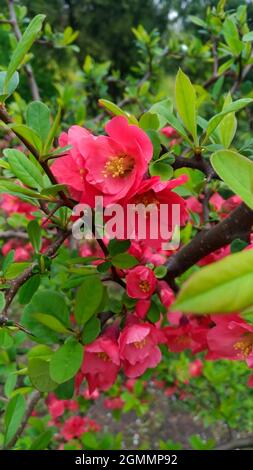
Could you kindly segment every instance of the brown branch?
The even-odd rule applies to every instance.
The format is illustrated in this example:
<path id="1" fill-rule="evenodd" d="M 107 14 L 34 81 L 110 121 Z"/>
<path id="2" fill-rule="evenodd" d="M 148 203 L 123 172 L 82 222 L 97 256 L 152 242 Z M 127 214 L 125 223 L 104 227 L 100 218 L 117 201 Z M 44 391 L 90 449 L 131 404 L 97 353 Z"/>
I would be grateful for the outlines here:
<path id="1" fill-rule="evenodd" d="M 231 243 L 234 239 L 238 238 L 249 241 L 250 234 L 253 223 L 253 212 L 249 207 L 242 203 L 226 218 L 210 229 L 201 231 L 185 246 L 169 258 L 167 265 L 168 271 L 166 279 L 169 282 L 182 274 L 204 257 L 213 252 Z"/>
<path id="2" fill-rule="evenodd" d="M 236 439 L 234 439 L 224 444 L 220 445 L 219 445 L 214 449 L 217 450 L 229 450 L 247 448 L 253 448 L 253 436 L 248 436 L 248 437 Z"/>
<path id="3" fill-rule="evenodd" d="M 28 78 L 29 83 L 30 87 L 31 93 L 33 100 L 40 100 L 40 96 L 39 91 L 34 75 L 32 67 L 30 64 L 25 64 L 24 67 L 25 72 Z M 22 37 L 22 34 L 19 27 L 18 23 L 14 6 L 14 1 L 12 0 L 8 0 L 8 4 L 10 19 L 10 23 L 13 29 L 17 41 L 20 41 Z"/>
<path id="4" fill-rule="evenodd" d="M 33 411 L 41 396 L 41 394 L 39 391 L 35 391 L 31 396 L 29 401 L 28 402 L 26 411 L 22 421 L 16 432 L 13 437 L 9 442 L 5 449 L 8 448 L 10 449 L 14 447 L 19 438 L 22 434 Z"/>
<path id="5" fill-rule="evenodd" d="M 12 302 L 17 292 L 22 285 L 35 274 L 34 269 L 37 265 L 35 261 L 21 274 L 16 278 L 10 282 L 10 288 L 5 291 L 5 299 L 6 303 L 0 317 L 0 324 L 3 325 L 8 319 L 7 315 L 8 309 Z M 65 240 L 70 236 L 72 230 L 58 231 L 58 236 L 49 248 L 45 252 L 43 255 L 53 259 L 56 253 Z"/>
<path id="6" fill-rule="evenodd" d="M 21 231 L 11 230 L 8 230 L 4 231 L 0 231 L 0 239 L 4 239 L 2 240 L 13 238 L 17 238 L 25 240 L 28 240 L 29 237 L 28 237 L 27 233 Z"/>

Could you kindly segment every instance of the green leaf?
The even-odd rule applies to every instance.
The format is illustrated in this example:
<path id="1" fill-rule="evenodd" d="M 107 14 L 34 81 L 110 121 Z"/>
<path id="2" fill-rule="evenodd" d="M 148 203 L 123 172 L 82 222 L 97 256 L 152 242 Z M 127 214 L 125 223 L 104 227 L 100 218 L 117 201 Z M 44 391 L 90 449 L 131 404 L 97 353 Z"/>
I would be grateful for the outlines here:
<path id="1" fill-rule="evenodd" d="M 169 111 L 166 115 L 167 120 L 166 118 L 167 123 L 175 129 L 179 135 L 181 135 L 192 147 L 192 143 L 185 130 L 179 119 L 176 118 L 173 113 L 169 113 Z"/>
<path id="2" fill-rule="evenodd" d="M 34 17 L 28 26 L 12 55 L 11 60 L 8 67 L 4 85 L 5 90 L 8 90 L 8 86 L 11 79 L 15 72 L 22 62 L 24 57 L 31 47 L 38 35 L 41 30 L 43 22 L 46 16 L 41 14 Z"/>
<path id="3" fill-rule="evenodd" d="M 89 276 L 84 279 L 82 284 L 78 290 L 76 297 L 75 308 L 74 312 L 76 320 L 79 325 L 82 325 L 88 322 L 89 320 L 97 311 L 103 298 L 104 290 L 103 284 L 100 279 L 96 276 Z"/>
<path id="4" fill-rule="evenodd" d="M 198 26 L 203 27 L 201 28 L 207 29 L 208 27 L 207 23 L 200 18 L 196 16 L 192 15 L 189 15 L 188 17 L 189 21 L 190 21 Z"/>
<path id="5" fill-rule="evenodd" d="M 4 308 L 5 306 L 6 301 L 5 303 L 5 297 L 3 292 L 0 292 L 0 311 L 1 313 Z"/>
<path id="6" fill-rule="evenodd" d="M 35 131 L 38 135 L 44 144 L 47 140 L 51 127 L 50 120 L 50 111 L 48 107 L 43 103 L 39 101 L 32 101 L 28 106 L 26 112 L 26 119 L 27 125 Z"/>
<path id="7" fill-rule="evenodd" d="M 32 198 L 43 199 L 48 200 L 48 197 L 42 195 L 36 192 L 26 188 L 22 187 L 19 185 L 7 180 L 3 178 L 0 178 L 0 193 L 2 193 L 6 192 L 18 196 L 23 195 L 27 197 Z"/>
<path id="8" fill-rule="evenodd" d="M 8 404 L 5 413 L 4 417 L 5 431 L 5 445 L 9 445 L 8 444 L 15 434 L 21 423 L 25 412 L 26 404 L 24 397 L 20 393 L 11 399 Z"/>
<path id="9" fill-rule="evenodd" d="M 137 120 L 134 116 L 130 115 L 124 111 L 118 106 L 112 102 L 108 100 L 104 99 L 99 99 L 98 101 L 101 106 L 102 106 L 111 112 L 116 116 L 123 116 L 127 119 L 130 124 L 133 124 L 138 125 L 138 121 Z"/>
<path id="10" fill-rule="evenodd" d="M 24 270 L 30 266 L 31 266 L 31 263 L 27 262 L 19 262 L 9 265 L 5 273 L 5 278 L 9 280 L 9 279 L 13 279 L 20 274 L 23 273 Z"/>
<path id="11" fill-rule="evenodd" d="M 131 244 L 130 240 L 119 240 L 115 238 L 110 240 L 108 245 L 108 249 L 110 256 L 114 256 L 118 254 L 126 252 L 129 248 L 130 248 Z"/>
<path id="12" fill-rule="evenodd" d="M 154 114 L 150 112 L 147 112 L 143 114 L 140 119 L 139 124 L 142 129 L 145 130 L 151 129 L 156 130 L 158 129 L 160 124 L 157 114 Z"/>
<path id="13" fill-rule="evenodd" d="M 54 331 L 64 334 L 69 334 L 69 330 L 56 318 L 50 315 L 38 313 L 36 313 L 32 316 L 35 318 L 41 323 L 49 328 Z"/>
<path id="14" fill-rule="evenodd" d="M 242 51 L 243 47 L 243 43 L 240 40 L 239 33 L 237 28 L 235 24 L 230 18 L 226 18 L 225 22 L 223 24 L 223 34 L 226 42 L 235 56 L 239 55 Z"/>
<path id="15" fill-rule="evenodd" d="M 221 143 L 222 143 L 225 148 L 229 148 L 234 137 L 236 132 L 237 126 L 237 121 L 235 115 L 235 113 L 229 113 L 224 116 L 219 125 L 217 128 L 217 131 L 219 135 Z M 231 105 L 232 99 L 230 93 L 228 93 L 224 102 L 223 109 L 227 109 L 226 108 L 230 103 Z"/>
<path id="16" fill-rule="evenodd" d="M 249 104 L 253 101 L 251 98 L 244 98 L 233 102 L 227 106 L 219 113 L 209 120 L 208 125 L 206 131 L 206 133 L 205 142 L 210 135 L 217 127 L 222 120 L 225 115 L 232 112 L 232 113 L 236 112 L 240 110 Z"/>
<path id="17" fill-rule="evenodd" d="M 165 163 L 160 161 L 156 161 L 158 162 L 154 162 L 150 163 L 149 168 L 149 172 L 151 176 L 160 176 L 160 178 L 163 182 L 164 181 L 170 180 L 173 175 L 173 171 L 174 171 L 171 165 Z"/>
<path id="18" fill-rule="evenodd" d="M 235 194 L 239 195 L 246 204 L 253 210 L 253 162 L 247 158 L 236 152 L 229 150 L 220 150 L 211 155 L 211 162 L 213 167 L 217 173 Z"/>
<path id="19" fill-rule="evenodd" d="M 67 186 L 63 184 L 55 184 L 57 185 L 53 185 L 48 188 L 44 188 L 41 192 L 42 195 L 49 196 L 54 196 L 60 192 L 61 191 L 67 192 Z"/>
<path id="20" fill-rule="evenodd" d="M 176 104 L 178 113 L 182 120 L 186 128 L 193 137 L 194 142 L 196 146 L 198 145 L 197 128 L 196 103 L 196 95 L 195 90 L 191 83 L 190 79 L 179 68 L 176 78 L 176 86 L 175 90 Z"/>
<path id="21" fill-rule="evenodd" d="M 82 336 L 82 343 L 84 344 L 88 344 L 95 340 L 99 334 L 100 333 L 101 325 L 99 320 L 97 317 L 93 316 L 85 325 L 83 329 Z"/>
<path id="22" fill-rule="evenodd" d="M 147 314 L 148 319 L 153 323 L 156 323 L 160 318 L 160 311 L 158 307 L 155 302 L 151 301 L 151 304 Z"/>
<path id="23" fill-rule="evenodd" d="M 230 248 L 231 254 L 239 252 L 245 249 L 248 245 L 248 243 L 238 238 L 232 241 Z"/>
<path id="24" fill-rule="evenodd" d="M 19 83 L 19 76 L 18 72 L 15 72 L 8 84 L 7 90 L 5 94 L 4 89 L 4 84 L 6 77 L 7 73 L 3 71 L 1 71 L 0 74 L 0 101 L 3 102 L 5 101 L 7 97 L 11 95 L 15 90 L 17 87 Z"/>
<path id="25" fill-rule="evenodd" d="M 69 321 L 69 315 L 64 296 L 60 293 L 47 289 L 36 292 L 30 303 L 25 307 L 22 319 L 22 324 L 35 335 L 36 339 L 45 344 L 50 344 L 58 341 L 58 335 L 49 328 L 38 322 L 34 315 L 38 313 L 42 313 L 46 315 L 50 315 L 56 318 L 68 328 L 70 326 Z"/>
<path id="26" fill-rule="evenodd" d="M 160 136 L 158 132 L 152 129 L 148 129 L 147 131 L 146 129 L 146 133 L 150 139 L 152 143 L 153 149 L 153 159 L 155 159 L 159 157 L 161 146 Z"/>
<path id="27" fill-rule="evenodd" d="M 168 122 L 168 116 L 170 116 L 173 110 L 173 104 L 171 100 L 170 99 L 166 99 L 152 105 L 149 111 L 149 115 L 151 113 L 155 113 L 155 115 L 158 115 L 160 126 L 160 128 L 165 126 Z"/>
<path id="28" fill-rule="evenodd" d="M 11 250 L 5 257 L 3 261 L 2 268 L 4 275 L 8 267 L 9 266 L 13 263 L 15 254 L 15 250 Z"/>
<path id="29" fill-rule="evenodd" d="M 39 287 L 40 285 L 40 281 L 41 279 L 39 274 L 36 274 L 25 282 L 21 287 L 19 290 L 19 303 L 22 305 L 28 304 Z"/>
<path id="30" fill-rule="evenodd" d="M 253 282 L 253 250 L 248 250 L 228 256 L 221 260 L 205 267 L 194 273 L 184 284 L 171 310 L 197 314 L 217 314 L 222 313 L 237 312 L 253 304 L 253 292 L 252 288 Z"/>
<path id="31" fill-rule="evenodd" d="M 121 269 L 127 269 L 132 268 L 138 264 L 138 260 L 133 256 L 127 253 L 122 253 L 112 257 L 111 261 L 114 266 Z"/>
<path id="32" fill-rule="evenodd" d="M 35 164 L 31 162 L 31 160 L 20 151 L 15 149 L 5 149 L 4 154 L 7 158 L 12 172 L 22 183 L 33 188 L 40 189 L 44 186 L 43 177 L 38 168 Z"/>
<path id="33" fill-rule="evenodd" d="M 35 253 L 39 253 L 39 252 L 41 248 L 42 239 L 41 236 L 41 227 L 38 222 L 37 220 L 33 220 L 29 222 L 27 226 L 27 231 L 32 245 L 35 251 Z"/>
<path id="34" fill-rule="evenodd" d="M 67 342 L 56 351 L 52 357 L 50 363 L 50 375 L 53 380 L 60 384 L 67 381 L 76 375 L 82 363 L 83 357 L 83 348 L 81 344 L 77 342 L 74 338 L 70 338 Z"/>
<path id="35" fill-rule="evenodd" d="M 8 329 L 6 328 L 2 328 L 1 326 L 0 331 L 0 348 L 7 349 L 13 346 L 13 339 Z"/>
<path id="36" fill-rule="evenodd" d="M 22 138 L 31 144 L 40 154 L 42 150 L 42 142 L 38 134 L 32 129 L 25 125 L 21 124 L 9 124 L 8 126 L 17 136 Z"/>
<path id="37" fill-rule="evenodd" d="M 43 450 L 47 448 L 52 439 L 53 435 L 53 429 L 48 429 L 40 434 L 33 440 L 29 450 Z"/>
<path id="38" fill-rule="evenodd" d="M 50 150 L 54 139 L 56 135 L 58 129 L 60 125 L 61 119 L 61 117 L 62 111 L 60 107 L 59 108 L 55 117 L 46 141 L 44 147 L 44 151 L 43 153 L 47 154 Z"/>
<path id="39" fill-rule="evenodd" d="M 75 382 L 74 378 L 70 379 L 70 380 L 59 385 L 58 386 L 56 390 L 54 392 L 58 399 L 71 399 L 73 396 L 75 389 Z"/>
<path id="40" fill-rule="evenodd" d="M 242 40 L 246 42 L 250 42 L 253 41 L 253 31 L 249 32 L 245 34 L 244 35 L 242 39 Z"/>
<path id="41" fill-rule="evenodd" d="M 37 389 L 42 392 L 48 392 L 53 390 L 59 385 L 50 377 L 49 370 L 49 363 L 48 361 L 38 357 L 34 357 L 29 359 L 28 364 L 28 374 L 32 384 Z"/>
<path id="42" fill-rule="evenodd" d="M 156 277 L 156 278 L 160 279 L 164 278 L 167 273 L 167 267 L 165 265 L 161 265 L 156 267 L 155 266 L 154 273 Z"/>

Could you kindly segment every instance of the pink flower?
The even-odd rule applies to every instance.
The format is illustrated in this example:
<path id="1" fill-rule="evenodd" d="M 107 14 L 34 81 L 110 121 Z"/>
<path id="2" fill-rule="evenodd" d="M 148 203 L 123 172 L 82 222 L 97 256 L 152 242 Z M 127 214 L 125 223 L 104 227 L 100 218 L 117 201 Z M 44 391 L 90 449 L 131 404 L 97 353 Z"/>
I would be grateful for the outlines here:
<path id="1" fill-rule="evenodd" d="M 133 190 L 131 198 L 127 197 L 122 202 L 126 214 L 128 215 L 127 219 L 128 231 L 135 240 L 145 240 L 146 245 L 150 248 L 149 246 L 160 247 L 162 242 L 168 242 L 171 234 L 167 233 L 176 227 L 173 226 L 173 209 L 178 208 L 180 212 L 179 217 L 179 223 L 184 224 L 187 218 L 186 205 L 184 199 L 171 190 L 185 183 L 188 179 L 187 175 L 182 175 L 178 178 L 164 182 L 160 180 L 160 177 L 153 177 L 143 180 L 139 185 L 135 192 Z M 141 205 L 145 210 L 145 214 L 146 227 L 139 227 L 138 219 L 139 215 L 136 211 L 135 205 Z M 152 220 L 157 214 L 156 233 L 154 227 Z M 132 208 L 129 204 L 133 205 Z"/>
<path id="2" fill-rule="evenodd" d="M 132 315 L 127 326 L 121 331 L 119 339 L 119 349 L 124 371 L 127 377 L 134 378 L 138 377 L 144 373 L 147 368 L 153 368 L 161 361 L 161 352 L 157 344 L 162 341 L 162 336 L 160 331 L 155 326 L 150 323 L 141 323 Z"/>
<path id="3" fill-rule="evenodd" d="M 95 400 L 99 398 L 100 394 L 98 390 L 96 389 L 91 393 L 90 393 L 88 388 L 83 391 L 83 397 L 88 400 Z"/>
<path id="4" fill-rule="evenodd" d="M 155 290 L 156 286 L 156 278 L 153 272 L 150 268 L 143 266 L 137 266 L 129 271 L 126 277 L 127 293 L 130 297 L 140 299 L 147 299 L 151 297 Z"/>
<path id="5" fill-rule="evenodd" d="M 251 374 L 248 379 L 247 385 L 249 386 L 247 387 L 253 388 L 253 374 Z"/>
<path id="6" fill-rule="evenodd" d="M 11 239 L 2 246 L 2 252 L 5 257 L 13 248 L 15 250 L 14 259 L 15 262 L 25 261 L 29 259 L 30 259 L 32 251 L 33 251 L 32 245 L 29 243 L 24 244 L 24 243 L 20 241 L 15 239 Z"/>
<path id="7" fill-rule="evenodd" d="M 7 213 L 9 215 L 13 215 L 11 214 L 18 213 L 23 214 L 30 220 L 34 218 L 31 214 L 32 211 L 33 213 L 36 209 L 36 206 L 34 206 L 29 203 L 25 202 L 17 197 L 12 195 L 6 194 L 2 194 L 1 197 L 1 209 Z"/>
<path id="8" fill-rule="evenodd" d="M 203 364 L 201 360 L 199 359 L 197 359 L 192 362 L 190 362 L 189 367 L 189 373 L 191 377 L 197 377 L 201 375 L 202 373 L 203 368 Z"/>
<path id="9" fill-rule="evenodd" d="M 74 438 L 79 438 L 86 431 L 85 426 L 86 424 L 85 419 L 79 416 L 74 416 L 69 418 L 65 421 L 65 422 L 63 427 L 61 431 L 61 433 L 66 441 L 70 440 Z"/>
<path id="10" fill-rule="evenodd" d="M 166 281 L 165 281 L 162 280 L 157 282 L 158 292 L 159 297 L 162 304 L 167 308 L 169 308 L 173 302 L 175 298 L 174 292 L 172 290 L 168 285 Z"/>
<path id="11" fill-rule="evenodd" d="M 134 125 L 129 125 L 127 119 L 121 116 L 117 116 L 110 121 L 105 126 L 108 136 L 100 136 L 96 138 L 85 138 L 79 145 L 79 149 L 85 160 L 85 164 L 87 171 L 86 179 L 88 183 L 96 187 L 103 195 L 105 204 L 113 203 L 136 191 L 139 186 L 142 179 L 147 170 L 147 166 L 153 155 L 153 149 L 152 144 L 148 136 L 138 127 Z"/>
<path id="12" fill-rule="evenodd" d="M 105 391 L 111 387 L 116 380 L 120 367 L 120 362 L 118 345 L 116 339 L 109 333 L 105 333 L 98 338 L 92 343 L 85 347 L 84 359 L 81 370 L 88 382 L 90 394 L 97 389 Z"/>
<path id="13" fill-rule="evenodd" d="M 108 398 L 104 400 L 104 404 L 105 408 L 110 409 L 108 410 L 113 410 L 122 409 L 125 403 L 122 399 L 121 397 L 117 397 L 113 398 Z"/>
<path id="14" fill-rule="evenodd" d="M 207 337 L 209 352 L 207 357 L 211 359 L 216 359 L 223 358 L 233 360 L 245 360 L 249 367 L 253 367 L 253 326 L 247 323 L 236 314 L 226 315 L 214 316 L 211 318 L 215 321 L 216 325 L 208 331 Z"/>
<path id="15" fill-rule="evenodd" d="M 173 127 L 169 126 L 166 126 L 162 128 L 160 132 L 168 138 L 178 137 L 178 133 L 177 132 Z"/>
<path id="16" fill-rule="evenodd" d="M 66 401 L 57 399 L 54 395 L 50 395 L 49 398 L 48 409 L 51 416 L 54 420 L 59 417 L 62 416 L 65 410 L 65 402 Z"/>

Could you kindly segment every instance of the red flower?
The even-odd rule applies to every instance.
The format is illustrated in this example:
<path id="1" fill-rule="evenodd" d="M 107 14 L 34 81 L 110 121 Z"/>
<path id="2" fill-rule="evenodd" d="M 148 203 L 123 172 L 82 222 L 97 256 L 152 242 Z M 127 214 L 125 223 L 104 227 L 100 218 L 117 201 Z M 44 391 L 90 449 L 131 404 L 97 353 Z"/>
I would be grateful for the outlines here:
<path id="1" fill-rule="evenodd" d="M 153 272 L 150 268 L 143 266 L 137 266 L 129 271 L 126 277 L 127 292 L 130 297 L 140 299 L 147 299 L 151 297 L 155 290 L 156 286 L 156 278 Z"/>
<path id="2" fill-rule="evenodd" d="M 63 427 L 61 431 L 61 433 L 66 441 L 70 440 L 74 438 L 79 438 L 85 431 L 85 424 L 86 426 L 85 418 L 83 418 L 79 416 L 75 416 L 68 418 L 65 422 Z"/>
<path id="3" fill-rule="evenodd" d="M 120 367 L 119 351 L 116 339 L 110 336 L 110 332 L 99 337 L 92 343 L 86 346 L 85 349 L 84 359 L 81 370 L 88 382 L 90 394 L 96 389 L 105 391 L 111 387 L 115 381 Z"/>
<path id="4" fill-rule="evenodd" d="M 178 137 L 178 133 L 177 132 L 173 127 L 169 126 L 166 126 L 162 128 L 160 132 L 168 138 Z"/>
<path id="5" fill-rule="evenodd" d="M 113 398 L 108 398 L 104 400 L 104 404 L 105 408 L 112 410 L 122 409 L 125 403 L 122 399 L 121 397 L 117 397 Z"/>
<path id="6" fill-rule="evenodd" d="M 210 351 L 207 357 L 211 359 L 216 359 L 223 358 L 233 360 L 245 360 L 249 367 L 253 367 L 253 326 L 248 324 L 242 319 L 238 315 L 234 314 L 235 315 L 224 315 L 212 317 L 216 324 L 208 333 L 207 338 L 209 350 Z"/>
<path id="7" fill-rule="evenodd" d="M 162 341 L 162 334 L 155 326 L 150 323 L 140 323 L 137 318 L 132 315 L 129 319 L 128 324 L 120 333 L 119 342 L 119 349 L 124 371 L 127 377 L 134 378 L 138 377 L 144 373 L 147 368 L 153 368 L 161 361 L 161 352 L 157 344 Z"/>
<path id="8" fill-rule="evenodd" d="M 197 377 L 201 375 L 202 373 L 203 368 L 203 364 L 201 360 L 199 359 L 197 359 L 192 362 L 190 362 L 189 367 L 189 373 L 191 377 Z"/>

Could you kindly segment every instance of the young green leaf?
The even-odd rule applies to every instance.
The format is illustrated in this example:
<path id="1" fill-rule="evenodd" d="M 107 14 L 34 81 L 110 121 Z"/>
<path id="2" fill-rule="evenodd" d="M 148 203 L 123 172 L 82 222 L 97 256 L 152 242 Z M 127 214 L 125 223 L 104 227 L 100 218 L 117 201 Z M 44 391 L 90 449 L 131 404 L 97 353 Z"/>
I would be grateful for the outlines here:
<path id="1" fill-rule="evenodd" d="M 253 101 L 251 98 L 243 98 L 233 102 L 224 108 L 221 112 L 214 116 L 209 120 L 208 125 L 206 129 L 206 136 L 204 140 L 205 141 L 207 140 L 210 135 L 217 127 L 222 120 L 225 115 L 229 113 L 233 113 L 238 111 L 242 109 Z"/>
<path id="2" fill-rule="evenodd" d="M 15 434 L 21 423 L 25 412 L 26 403 L 23 395 L 19 394 L 11 399 L 7 405 L 4 417 L 5 433 L 5 445 L 9 445 L 8 444 Z"/>
<path id="3" fill-rule="evenodd" d="M 176 78 L 176 83 L 175 92 L 177 111 L 189 133 L 193 136 L 194 143 L 197 147 L 198 144 L 197 129 L 196 102 L 196 95 L 195 90 L 189 78 L 179 68 Z"/>
<path id="4" fill-rule="evenodd" d="M 82 343 L 84 344 L 88 344 L 92 342 L 96 339 L 100 332 L 101 326 L 101 324 L 98 318 L 94 316 L 84 325 L 84 326 L 82 334 Z"/>
<path id="5" fill-rule="evenodd" d="M 5 297 L 3 292 L 0 292 L 0 311 L 1 313 L 4 308 L 5 306 Z"/>
<path id="6" fill-rule="evenodd" d="M 53 380 L 59 384 L 67 381 L 76 375 L 82 363 L 83 357 L 83 346 L 79 343 L 73 338 L 70 338 L 67 342 L 57 350 L 51 358 L 49 370 L 50 370 L 50 375 Z"/>
<path id="7" fill-rule="evenodd" d="M 76 295 L 75 312 L 74 312 L 76 320 L 79 325 L 83 325 L 89 321 L 92 316 L 96 313 L 103 298 L 104 290 L 103 284 L 100 279 L 96 276 L 87 276 L 84 280 Z"/>
<path id="8" fill-rule="evenodd" d="M 28 374 L 32 384 L 37 389 L 42 392 L 48 392 L 54 390 L 59 385 L 50 377 L 49 370 L 49 361 L 38 357 L 31 357 L 28 362 Z"/>
<path id="9" fill-rule="evenodd" d="M 160 179 L 163 181 L 168 181 L 173 175 L 173 171 L 174 171 L 171 165 L 165 163 L 160 161 L 158 161 L 150 163 L 149 167 L 149 171 L 151 176 L 160 176 Z"/>
<path id="10" fill-rule="evenodd" d="M 253 250 L 247 250 L 228 256 L 221 260 L 205 267 L 194 273 L 184 284 L 171 310 L 197 314 L 217 314 L 222 313 L 237 312 L 253 304 L 253 292 L 252 288 L 253 282 Z"/>
<path id="11" fill-rule="evenodd" d="M 237 121 L 235 115 L 235 113 L 229 113 L 224 116 L 219 125 L 217 128 L 217 130 L 221 142 L 225 148 L 229 148 L 236 132 L 237 126 Z M 232 103 L 232 99 L 230 93 L 228 93 L 225 99 L 223 107 L 223 111 L 226 107 Z"/>
<path id="12" fill-rule="evenodd" d="M 138 122 L 136 118 L 132 115 L 130 115 L 124 111 L 118 106 L 112 102 L 108 100 L 104 99 L 99 99 L 99 103 L 100 105 L 108 110 L 116 116 L 123 116 L 127 119 L 130 124 L 133 124 L 138 125 Z"/>
<path id="13" fill-rule="evenodd" d="M 15 124 L 9 124 L 9 128 L 14 131 L 16 135 L 21 137 L 31 144 L 38 152 L 40 155 L 42 151 L 42 142 L 40 137 L 37 133 L 37 132 L 27 126 L 22 124 L 18 124 L 14 123 Z"/>
<path id="14" fill-rule="evenodd" d="M 226 19 L 223 25 L 223 34 L 226 42 L 235 56 L 237 56 L 241 53 L 243 48 L 243 44 L 240 38 L 238 30 L 234 22 L 230 18 L 226 18 Z"/>
<path id="15" fill-rule="evenodd" d="M 43 22 L 45 18 L 45 15 L 40 14 L 35 16 L 32 20 L 28 26 L 12 55 L 11 60 L 8 67 L 7 72 L 5 79 L 4 87 L 5 93 L 8 89 L 8 85 L 13 75 L 18 68 L 22 62 L 24 57 L 31 47 L 38 35 L 41 30 Z"/>
<path id="16" fill-rule="evenodd" d="M 21 287 L 19 290 L 19 301 L 21 305 L 23 305 L 28 304 L 39 287 L 40 285 L 40 281 L 41 279 L 39 274 L 36 274 L 25 282 Z"/>
<path id="17" fill-rule="evenodd" d="M 133 267 L 137 265 L 138 264 L 138 260 L 133 256 L 127 253 L 120 253 L 122 254 L 118 254 L 112 257 L 111 261 L 114 266 L 121 269 L 128 269 Z"/>
<path id="18" fill-rule="evenodd" d="M 38 223 L 37 220 L 33 220 L 29 222 L 27 226 L 27 230 L 29 237 L 29 238 L 34 249 L 35 253 L 39 253 L 39 252 L 41 248 L 42 241 L 41 234 L 41 227 Z"/>
<path id="19" fill-rule="evenodd" d="M 217 173 L 235 194 L 239 195 L 246 204 L 253 210 L 253 162 L 239 153 L 229 150 L 220 150 L 211 155 L 211 162 L 213 167 Z"/>
<path id="20" fill-rule="evenodd" d="M 18 72 L 15 72 L 9 82 L 8 85 L 6 93 L 4 91 L 4 85 L 7 73 L 3 71 L 1 71 L 0 74 L 0 102 L 4 102 L 8 96 L 9 96 L 14 92 L 17 87 L 19 83 L 19 76 Z"/>
<path id="21" fill-rule="evenodd" d="M 23 183 L 28 186 L 32 188 L 40 189 L 44 186 L 43 179 L 42 175 L 38 168 L 35 164 L 31 162 L 31 160 L 20 151 L 15 149 L 5 149 L 4 154 L 7 157 L 11 170 L 18 179 Z"/>
<path id="22" fill-rule="evenodd" d="M 114 256 L 118 254 L 126 252 L 130 247 L 131 246 L 131 242 L 128 240 L 119 240 L 115 238 L 109 241 L 108 248 L 110 256 Z"/>
<path id="23" fill-rule="evenodd" d="M 43 103 L 39 101 L 32 101 L 28 106 L 26 112 L 26 119 L 27 125 L 37 133 L 43 143 L 45 143 L 48 137 L 50 130 L 51 126 L 50 121 L 50 112 L 48 107 Z"/>
<path id="24" fill-rule="evenodd" d="M 62 334 L 69 334 L 69 330 L 56 318 L 50 315 L 39 313 L 37 313 L 32 316 L 36 319 L 41 323 L 46 326 L 52 330 Z"/>

